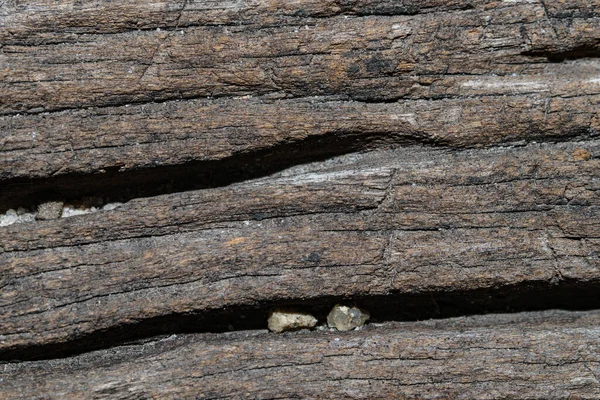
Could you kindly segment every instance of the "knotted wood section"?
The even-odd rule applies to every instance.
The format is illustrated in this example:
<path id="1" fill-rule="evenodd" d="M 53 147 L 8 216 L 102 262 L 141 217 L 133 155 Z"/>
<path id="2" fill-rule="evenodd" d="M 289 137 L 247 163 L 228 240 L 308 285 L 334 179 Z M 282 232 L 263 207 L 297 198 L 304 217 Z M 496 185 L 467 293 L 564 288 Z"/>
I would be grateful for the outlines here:
<path id="1" fill-rule="evenodd" d="M 45 201 L 80 202 L 86 197 L 122 205 L 81 215 L 0 226 L 0 364 L 0 398 L 37 397 L 277 398 L 282 397 L 367 398 L 396 395 L 408 397 L 599 397 L 597 314 L 600 284 L 600 2 L 587 0 L 503 1 L 410 0 L 294 1 L 265 0 L 99 1 L 85 3 L 35 0 L 25 4 L 9 1 L 0 6 L 0 216 L 10 209 L 32 212 Z M 291 305 L 314 313 L 321 321 L 335 302 L 355 303 L 367 308 L 374 322 L 363 330 L 341 333 L 320 330 L 278 335 L 263 331 L 269 309 Z"/>

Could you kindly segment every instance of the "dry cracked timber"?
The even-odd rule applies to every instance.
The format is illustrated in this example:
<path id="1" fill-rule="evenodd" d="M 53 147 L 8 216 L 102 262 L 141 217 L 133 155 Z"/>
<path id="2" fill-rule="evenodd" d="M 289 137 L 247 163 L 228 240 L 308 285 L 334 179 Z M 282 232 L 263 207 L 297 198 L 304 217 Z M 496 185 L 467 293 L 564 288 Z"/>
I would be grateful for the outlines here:
<path id="1" fill-rule="evenodd" d="M 0 397 L 174 397 L 370 397 L 387 393 L 413 397 L 471 397 L 594 398 L 599 396 L 597 291 L 600 287 L 600 138 L 600 14 L 598 1 L 309 1 L 257 1 L 53 2 L 3 2 L 0 16 L 0 211 L 92 196 L 124 202 L 119 208 L 66 218 L 19 223 L 0 228 Z M 312 309 L 322 322 L 327 308 L 340 301 L 352 301 L 368 309 L 374 321 L 436 319 L 430 322 L 389 322 L 346 333 L 316 331 L 278 335 L 262 332 L 270 308 L 291 305 Z"/>

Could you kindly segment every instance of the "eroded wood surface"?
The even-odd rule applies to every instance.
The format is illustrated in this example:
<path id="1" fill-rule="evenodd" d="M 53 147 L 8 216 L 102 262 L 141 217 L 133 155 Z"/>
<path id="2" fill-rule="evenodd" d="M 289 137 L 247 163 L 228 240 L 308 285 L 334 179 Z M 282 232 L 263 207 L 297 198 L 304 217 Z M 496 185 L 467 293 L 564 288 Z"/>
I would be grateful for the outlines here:
<path id="1" fill-rule="evenodd" d="M 367 398 L 377 397 L 481 399 L 502 397 L 507 398 L 556 399 L 572 398 L 594 399 L 600 391 L 599 312 L 546 312 L 455 319 L 417 323 L 393 323 L 356 332 L 304 332 L 283 335 L 257 331 L 215 335 L 176 335 L 143 344 L 125 346 L 66 359 L 3 365 L 1 399 L 17 397 L 137 399 L 142 398 L 250 398 L 263 399 L 286 398 Z"/>
<path id="2" fill-rule="evenodd" d="M 87 350 L 74 345 L 84 339 L 93 348 L 118 345 L 102 336 L 122 329 L 139 338 L 153 321 L 168 317 L 172 326 L 219 311 L 279 304 L 380 296 L 381 304 L 393 296 L 529 290 L 533 286 L 564 297 L 563 287 L 593 289 L 600 279 L 599 185 L 600 19 L 598 0 L 490 1 L 425 0 L 281 1 L 277 0 L 195 1 L 8 1 L 0 3 L 0 211 L 86 195 L 123 199 L 125 204 L 112 211 L 0 227 L 0 361 L 41 358 L 55 346 L 70 354 Z M 418 397 L 465 397 L 598 398 L 598 312 L 578 314 L 546 312 L 421 323 L 397 323 L 345 334 L 316 332 L 277 336 L 264 333 L 198 334 L 103 350 L 66 359 L 8 363 L 0 366 L 0 397 L 194 397 L 200 392 L 205 397 L 368 397 L 387 393 Z"/>
<path id="3" fill-rule="evenodd" d="M 359 295 L 494 288 L 528 282 L 594 281 L 600 279 L 598 253 L 600 242 L 598 183 L 598 141 L 575 143 L 532 145 L 516 148 L 454 152 L 413 148 L 353 155 L 296 168 L 276 176 L 222 188 L 188 192 L 131 201 L 117 210 L 56 220 L 12 225 L 0 231 L 3 317 L 1 349 L 66 341 L 112 326 L 152 317 L 277 300 Z"/>
<path id="4" fill-rule="evenodd" d="M 560 17 L 564 5 L 555 0 L 555 15 L 549 13 L 542 2 L 527 3 L 519 2 L 488 3 L 467 10 L 410 16 L 371 15 L 348 18 L 348 15 L 315 20 L 299 18 L 298 24 L 265 25 L 260 22 L 238 26 L 197 26 L 169 31 L 155 30 L 135 31 L 106 35 L 90 34 L 78 36 L 78 40 L 32 46 L 27 43 L 6 43 L 3 48 L 3 97 L 0 109 L 6 114 L 29 111 L 49 111 L 90 106 L 103 106 L 194 97 L 259 95 L 276 94 L 293 97 L 333 94 L 374 101 L 407 98 L 415 99 L 445 97 L 453 92 L 444 78 L 438 82 L 430 76 L 449 75 L 450 81 L 463 80 L 452 75 L 508 75 L 513 74 L 536 75 L 546 70 L 547 56 L 564 57 L 597 54 L 600 36 L 596 10 L 582 16 Z M 530 83 L 518 85 L 523 89 L 539 89 L 539 85 Z M 454 85 L 465 96 L 471 83 L 466 90 Z"/>
<path id="5" fill-rule="evenodd" d="M 143 3 L 98 2 L 84 6 L 67 2 L 30 2 L 26 5 L 5 4 L 2 34 L 0 118 L 0 179 L 43 178 L 72 173 L 94 173 L 113 168 L 122 170 L 218 159 L 317 136 L 376 135 L 392 142 L 399 139 L 462 147 L 553 137 L 583 136 L 598 132 L 598 115 L 600 31 L 597 1 L 494 2 L 472 1 L 389 2 L 359 1 L 345 3 L 304 1 L 292 3 L 264 0 L 227 2 Z"/>

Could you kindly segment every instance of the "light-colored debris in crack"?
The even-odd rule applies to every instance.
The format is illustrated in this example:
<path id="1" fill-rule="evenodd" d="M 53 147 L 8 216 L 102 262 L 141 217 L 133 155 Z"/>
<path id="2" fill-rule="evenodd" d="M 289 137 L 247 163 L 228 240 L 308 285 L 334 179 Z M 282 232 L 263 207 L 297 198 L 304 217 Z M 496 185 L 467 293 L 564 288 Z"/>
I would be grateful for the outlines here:
<path id="1" fill-rule="evenodd" d="M 66 204 L 63 209 L 62 211 L 62 215 L 61 215 L 63 218 L 68 217 L 87 214 L 97 211 L 95 207 L 87 208 L 79 208 L 69 204 Z"/>
<path id="2" fill-rule="evenodd" d="M 38 205 L 37 210 L 36 219 L 43 220 L 51 220 L 60 218 L 62 214 L 63 206 L 63 202 L 59 201 L 52 201 L 48 202 L 42 203 Z"/>
<path id="3" fill-rule="evenodd" d="M 87 214 L 93 213 L 101 210 L 106 211 L 115 210 L 124 204 L 116 201 L 104 204 L 101 197 L 88 197 L 71 204 L 66 204 L 60 201 L 52 201 L 39 204 L 33 211 L 24 207 L 20 207 L 16 210 L 10 209 L 0 215 L 0 227 L 8 226 L 17 223 L 33 222 L 37 220 L 49 220 Z"/>
<path id="4" fill-rule="evenodd" d="M 17 223 L 31 222 L 35 221 L 35 213 L 31 212 L 24 208 L 20 207 L 15 211 L 14 209 L 10 209 L 3 214 L 0 214 L 0 227 L 8 226 Z"/>
<path id="5" fill-rule="evenodd" d="M 280 333 L 282 332 L 303 329 L 309 329 L 314 328 L 317 323 L 317 319 L 312 315 L 308 313 L 292 310 L 278 309 L 271 312 L 268 321 L 268 328 L 273 332 Z"/>
<path id="6" fill-rule="evenodd" d="M 114 202 L 102 204 L 102 198 L 88 198 L 83 200 L 81 204 L 77 205 L 69 204 L 65 204 L 62 211 L 62 217 L 68 217 L 93 213 L 102 210 L 107 211 L 116 209 L 124 203 Z"/>
<path id="7" fill-rule="evenodd" d="M 362 327 L 370 318 L 369 312 L 357 307 L 350 307 L 338 304 L 333 307 L 333 308 L 327 317 L 327 322 L 330 328 L 334 328 L 340 331 L 346 331 Z"/>
<path id="8" fill-rule="evenodd" d="M 114 202 L 112 203 L 108 203 L 104 205 L 101 209 L 104 210 L 113 210 L 123 205 L 123 203 L 118 202 Z"/>

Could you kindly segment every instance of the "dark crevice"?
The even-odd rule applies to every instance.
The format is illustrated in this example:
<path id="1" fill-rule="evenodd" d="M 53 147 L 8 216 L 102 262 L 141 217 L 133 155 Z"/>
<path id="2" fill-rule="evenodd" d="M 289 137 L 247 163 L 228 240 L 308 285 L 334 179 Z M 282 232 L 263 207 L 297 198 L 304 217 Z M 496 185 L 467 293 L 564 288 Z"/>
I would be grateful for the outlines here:
<path id="1" fill-rule="evenodd" d="M 582 46 L 562 51 L 536 50 L 528 51 L 521 53 L 526 56 L 537 57 L 545 57 L 550 62 L 557 63 L 569 60 L 573 60 L 591 58 L 600 58 L 600 39 L 595 44 Z"/>
<path id="2" fill-rule="evenodd" d="M 0 194 L 0 212 L 17 207 L 33 208 L 38 204 L 48 201 L 76 202 L 83 197 L 99 197 L 108 202 L 124 202 L 134 198 L 147 197 L 171 193 L 219 187 L 251 179 L 260 178 L 299 164 L 321 161 L 337 156 L 359 151 L 364 151 L 376 148 L 383 149 L 401 145 L 428 144 L 428 138 L 417 135 L 378 133 L 337 132 L 331 135 L 308 138 L 300 141 L 283 143 L 269 148 L 247 153 L 239 153 L 221 160 L 197 161 L 175 165 L 124 171 L 119 171 L 119 167 L 105 168 L 103 173 L 89 174 L 67 174 L 51 178 L 13 179 L 2 182 L 2 190 Z"/>
<path id="3" fill-rule="evenodd" d="M 469 0 L 459 4 L 452 4 L 440 7 L 437 5 L 432 7 L 417 1 L 413 2 L 373 2 L 369 5 L 361 7 L 346 7 L 342 13 L 359 16 L 410 16 L 429 13 L 454 12 L 466 11 L 475 9 L 476 3 Z M 342 8 L 344 2 L 341 3 Z"/>
<path id="4" fill-rule="evenodd" d="M 219 332 L 266 329 L 269 310 L 280 307 L 293 308 L 313 313 L 323 324 L 331 307 L 337 303 L 355 304 L 369 311 L 372 317 L 370 322 L 411 321 L 497 313 L 510 313 L 559 309 L 574 311 L 600 309 L 600 282 L 571 282 L 564 280 L 554 285 L 545 282 L 524 284 L 496 289 L 480 289 L 468 291 L 440 292 L 430 292 L 411 294 L 396 294 L 358 297 L 354 298 L 326 297 L 304 300 L 284 300 L 265 302 L 249 306 L 233 307 L 199 313 L 162 316 L 112 328 L 84 336 L 68 342 L 13 349 L 0 353 L 0 361 L 25 361 L 69 357 L 89 351 L 146 341 L 157 336 L 184 333 Z"/>
<path id="5" fill-rule="evenodd" d="M 162 165 L 152 168 L 146 167 L 123 171 L 119 167 L 105 168 L 102 173 L 86 174 L 68 174 L 47 178 L 18 178 L 3 181 L 0 193 L 0 213 L 21 207 L 32 210 L 38 205 L 50 201 L 59 201 L 78 205 L 84 198 L 99 198 L 105 203 L 114 202 L 125 202 L 133 199 L 194 190 L 215 188 L 263 177 L 300 164 L 324 161 L 341 155 L 378 149 L 382 150 L 406 146 L 427 146 L 441 150 L 449 148 L 459 151 L 454 145 L 438 138 L 434 140 L 425 132 L 407 130 L 406 132 L 332 132 L 326 135 L 310 137 L 303 140 L 286 142 L 255 151 L 240 152 L 219 160 L 195 161 L 174 165 Z M 533 142 L 555 143 L 592 140 L 599 134 L 587 127 L 581 127 L 570 131 L 549 135 L 540 128 L 537 134 L 534 130 L 527 135 L 528 140 L 506 141 L 495 145 L 521 147 Z M 462 149 L 481 148 L 482 144 L 474 143 Z M 494 146 L 493 142 L 483 147 Z"/>

